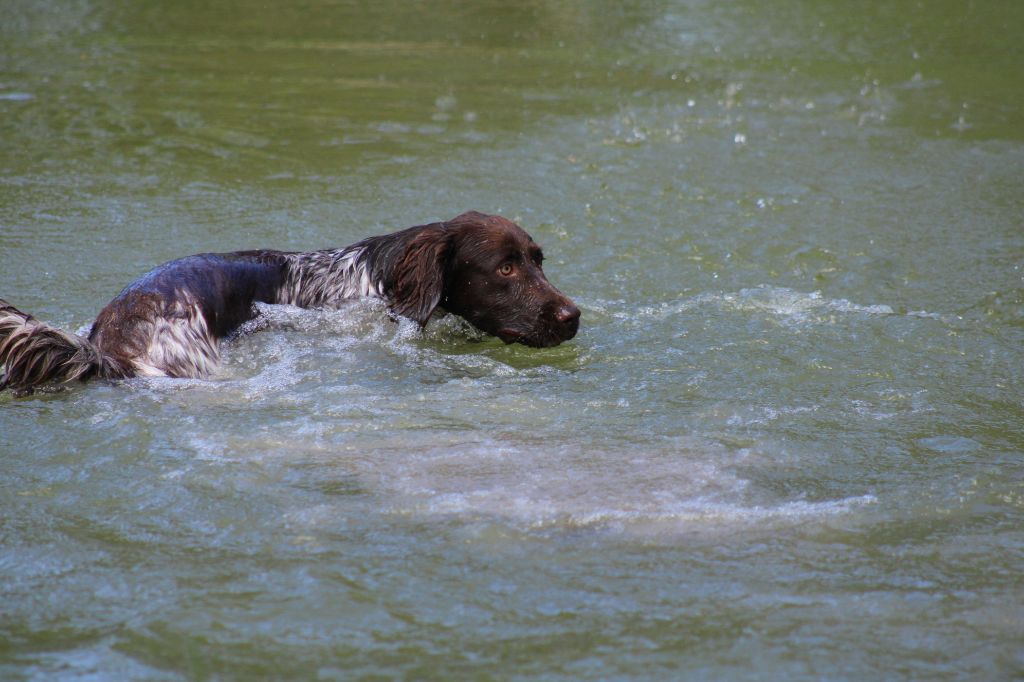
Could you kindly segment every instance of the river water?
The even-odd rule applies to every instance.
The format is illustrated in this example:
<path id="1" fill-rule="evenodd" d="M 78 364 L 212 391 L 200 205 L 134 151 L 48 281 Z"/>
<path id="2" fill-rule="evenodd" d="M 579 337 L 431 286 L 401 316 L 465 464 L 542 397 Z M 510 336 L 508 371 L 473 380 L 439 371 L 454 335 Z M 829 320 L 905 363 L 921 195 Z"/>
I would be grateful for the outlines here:
<path id="1" fill-rule="evenodd" d="M 1024 676 L 1024 3 L 930 2 L 383 2 L 235 3 L 15 2 L 0 21 L 0 296 L 45 320 L 81 332 L 119 288 L 157 263 L 191 253 L 251 248 L 320 249 L 475 209 L 515 218 L 546 248 L 548 277 L 583 309 L 579 337 L 553 350 L 506 346 L 446 317 L 421 333 L 363 301 L 334 312 L 265 306 L 262 328 L 227 345 L 222 369 L 209 380 L 127 380 L 0 400 L 0 678 L 16 680 L 85 679 L 1003 679 Z"/>

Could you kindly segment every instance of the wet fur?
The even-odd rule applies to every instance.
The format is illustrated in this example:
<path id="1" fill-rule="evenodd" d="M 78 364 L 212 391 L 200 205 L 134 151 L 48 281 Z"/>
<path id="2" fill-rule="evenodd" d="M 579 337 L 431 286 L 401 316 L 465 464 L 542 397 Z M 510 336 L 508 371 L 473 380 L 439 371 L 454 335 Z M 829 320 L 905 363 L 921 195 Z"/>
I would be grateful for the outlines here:
<path id="1" fill-rule="evenodd" d="M 343 248 L 311 252 L 251 251 L 190 256 L 161 265 L 129 285 L 99 313 L 86 339 L 46 325 L 0 299 L 0 387 L 28 393 L 35 386 L 101 377 L 114 379 L 137 376 L 203 377 L 213 373 L 219 362 L 219 342 L 256 314 L 254 303 L 289 304 L 307 308 L 336 306 L 355 297 L 384 298 L 393 313 L 425 325 L 438 306 L 462 316 L 481 329 L 506 341 L 548 347 L 573 337 L 578 327 L 579 309 L 548 282 L 540 267 L 540 250 L 520 227 L 503 218 L 470 211 L 444 223 L 435 223 L 371 238 Z M 513 264 L 514 276 L 495 274 L 502 264 Z"/>

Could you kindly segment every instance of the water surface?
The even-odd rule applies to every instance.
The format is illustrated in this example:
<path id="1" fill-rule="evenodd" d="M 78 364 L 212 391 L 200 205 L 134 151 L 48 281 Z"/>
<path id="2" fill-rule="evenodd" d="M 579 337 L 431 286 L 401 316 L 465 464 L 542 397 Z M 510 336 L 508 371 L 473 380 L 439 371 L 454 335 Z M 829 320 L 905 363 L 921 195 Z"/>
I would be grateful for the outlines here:
<path id="1" fill-rule="evenodd" d="M 102 381 L 19 399 L 0 395 L 0 672 L 7 679 L 344 679 L 1013 678 L 1024 674 L 1024 165 L 1023 10 L 1012 3 L 786 2 L 491 3 L 314 3 L 276 8 L 249 2 L 141 7 L 129 2 L 10 3 L 0 27 L 0 296 L 49 322 L 84 331 L 104 302 L 153 264 L 190 253 L 251 248 L 318 249 L 476 209 L 515 218 L 546 248 L 548 277 L 583 308 L 581 335 L 554 350 L 505 346 L 448 317 L 421 333 L 363 301 L 332 312 L 265 306 L 262 328 L 225 346 L 223 368 L 211 379 Z"/>

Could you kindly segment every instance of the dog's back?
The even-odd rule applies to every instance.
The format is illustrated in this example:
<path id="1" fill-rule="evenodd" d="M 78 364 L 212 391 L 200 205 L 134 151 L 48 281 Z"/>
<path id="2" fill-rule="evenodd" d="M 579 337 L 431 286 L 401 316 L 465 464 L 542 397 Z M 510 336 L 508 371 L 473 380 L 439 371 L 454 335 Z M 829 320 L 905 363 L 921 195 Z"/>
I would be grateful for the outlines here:
<path id="1" fill-rule="evenodd" d="M 129 285 L 99 313 L 88 338 L 102 355 L 116 358 L 121 365 L 132 368 L 136 376 L 202 377 L 210 373 L 219 361 L 218 341 L 255 315 L 253 304 L 257 302 L 275 303 L 281 285 L 284 257 L 280 252 L 255 251 L 229 254 L 202 254 L 175 260 L 160 266 Z"/>

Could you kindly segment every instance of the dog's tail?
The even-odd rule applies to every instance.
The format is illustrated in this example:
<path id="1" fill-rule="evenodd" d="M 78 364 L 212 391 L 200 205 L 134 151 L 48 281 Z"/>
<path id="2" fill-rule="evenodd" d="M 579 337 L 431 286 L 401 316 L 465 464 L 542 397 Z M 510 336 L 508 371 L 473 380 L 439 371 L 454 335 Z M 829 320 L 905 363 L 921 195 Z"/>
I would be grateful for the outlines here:
<path id="1" fill-rule="evenodd" d="M 94 376 L 113 378 L 125 377 L 129 374 L 122 363 L 103 352 L 88 340 L 45 324 L 11 306 L 7 301 L 0 299 L 0 390 L 10 388 L 17 393 L 30 393 L 34 387 L 49 383 L 65 383 L 77 380 L 84 380 Z"/>

